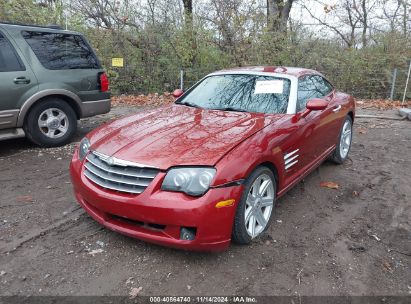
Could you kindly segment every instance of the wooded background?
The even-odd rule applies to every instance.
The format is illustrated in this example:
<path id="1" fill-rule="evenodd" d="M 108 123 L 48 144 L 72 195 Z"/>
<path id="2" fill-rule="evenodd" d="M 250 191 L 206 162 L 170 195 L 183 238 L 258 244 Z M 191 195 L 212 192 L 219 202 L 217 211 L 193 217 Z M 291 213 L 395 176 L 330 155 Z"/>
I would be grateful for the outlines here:
<path id="1" fill-rule="evenodd" d="M 411 0 L 346 0 L 332 1 L 310 0 L 203 0 L 199 1 L 185 0 L 45 0 L 41 1 L 25 0 L 0 0 L 0 20 L 5 21 L 44 25 L 53 24 L 84 33 L 98 54 L 111 79 L 113 92 L 117 94 L 129 94 L 170 91 L 180 86 L 180 70 L 184 70 L 186 88 L 211 71 L 229 67 L 253 65 L 299 66 L 316 69 L 322 72 L 339 88 L 359 98 L 387 98 L 390 94 L 393 71 L 398 68 L 394 99 L 401 98 L 404 90 L 409 62 L 411 58 L 410 20 Z M 124 68 L 113 68 L 110 63 L 113 57 L 124 57 Z"/>

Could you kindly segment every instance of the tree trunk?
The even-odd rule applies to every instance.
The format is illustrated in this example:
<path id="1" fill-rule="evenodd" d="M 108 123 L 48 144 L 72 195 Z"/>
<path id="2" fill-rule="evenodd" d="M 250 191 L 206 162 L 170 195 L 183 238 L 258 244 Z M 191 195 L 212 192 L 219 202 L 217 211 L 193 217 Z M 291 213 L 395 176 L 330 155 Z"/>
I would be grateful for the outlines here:
<path id="1" fill-rule="evenodd" d="M 185 30 L 187 34 L 187 37 L 192 50 L 191 57 L 189 61 L 191 65 L 194 65 L 196 57 L 197 44 L 194 29 L 193 7 L 193 3 L 192 0 L 183 0 L 184 12 L 184 20 Z"/>
<path id="2" fill-rule="evenodd" d="M 402 0 L 403 10 L 403 33 L 406 38 L 408 31 L 407 22 L 408 24 L 408 13 L 407 15 L 408 7 L 407 2 L 406 0 Z"/>
<path id="3" fill-rule="evenodd" d="M 187 29 L 193 28 L 193 5 L 192 0 L 183 0 L 184 12 L 184 18 L 185 24 Z"/>
<path id="4" fill-rule="evenodd" d="M 362 34 L 362 47 L 366 47 L 367 45 L 367 39 L 368 21 L 368 14 L 366 4 L 366 0 L 362 0 L 362 6 L 361 4 L 362 10 L 362 21 L 363 25 Z"/>
<path id="5" fill-rule="evenodd" d="M 288 22 L 292 6 L 292 5 L 295 0 L 267 0 L 268 24 L 270 30 L 276 32 L 280 32 L 287 33 L 287 22 Z"/>

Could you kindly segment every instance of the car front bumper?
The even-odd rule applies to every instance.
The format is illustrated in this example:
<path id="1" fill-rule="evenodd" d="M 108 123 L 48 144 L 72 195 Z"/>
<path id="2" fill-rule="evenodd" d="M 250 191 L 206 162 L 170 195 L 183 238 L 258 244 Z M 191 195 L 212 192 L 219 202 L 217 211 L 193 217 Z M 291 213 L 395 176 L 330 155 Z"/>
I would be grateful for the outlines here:
<path id="1" fill-rule="evenodd" d="M 82 163 L 79 159 L 76 151 L 70 166 L 71 175 L 75 196 L 79 203 L 92 218 L 109 229 L 137 239 L 161 245 L 191 250 L 206 251 L 218 251 L 226 249 L 230 243 L 233 223 L 237 204 L 240 201 L 243 185 L 221 188 L 213 188 L 201 197 L 191 197 L 182 193 L 162 191 L 160 187 L 165 174 L 161 171 L 141 194 L 135 195 L 117 192 L 104 189 L 90 181 L 83 173 L 84 168 Z M 193 240 L 184 240 L 180 238 L 181 227 L 190 228 L 195 228 L 197 234 Z M 216 203 L 231 199 L 236 200 L 232 206 L 217 208 Z"/>

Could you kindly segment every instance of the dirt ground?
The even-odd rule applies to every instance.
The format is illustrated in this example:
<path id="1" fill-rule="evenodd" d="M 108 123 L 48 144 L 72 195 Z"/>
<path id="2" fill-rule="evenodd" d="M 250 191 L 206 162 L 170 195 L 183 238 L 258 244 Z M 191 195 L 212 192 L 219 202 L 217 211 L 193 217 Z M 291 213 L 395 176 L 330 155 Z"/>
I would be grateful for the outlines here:
<path id="1" fill-rule="evenodd" d="M 103 228 L 81 210 L 73 197 L 68 168 L 73 148 L 85 134 L 105 121 L 143 108 L 118 106 L 109 114 L 81 121 L 76 139 L 65 147 L 50 149 L 37 148 L 24 139 L 0 141 L 0 295 L 127 295 L 135 288 L 141 287 L 140 295 L 360 295 L 411 295 L 411 122 L 368 119 L 357 119 L 350 159 L 341 167 L 326 162 L 280 199 L 272 224 L 265 236 L 249 246 L 232 245 L 227 251 L 215 254 L 186 252 L 153 245 L 129 238 Z M 339 184 L 339 190 L 320 187 L 320 182 L 331 181 Z M 366 112 L 389 115 L 390 111 L 370 111 Z"/>

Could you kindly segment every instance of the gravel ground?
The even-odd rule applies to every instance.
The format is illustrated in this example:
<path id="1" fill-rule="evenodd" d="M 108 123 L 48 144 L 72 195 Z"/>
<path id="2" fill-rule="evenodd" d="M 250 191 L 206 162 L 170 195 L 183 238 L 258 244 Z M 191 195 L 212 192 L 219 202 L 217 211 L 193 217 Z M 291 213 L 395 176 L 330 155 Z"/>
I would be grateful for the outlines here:
<path id="1" fill-rule="evenodd" d="M 138 290 L 140 295 L 401 295 L 411 295 L 411 159 L 411 122 L 368 119 L 358 119 L 355 123 L 355 133 L 350 159 L 340 167 L 326 162 L 317 169 L 279 200 L 272 225 L 264 236 L 250 246 L 233 245 L 225 252 L 212 254 L 180 251 L 149 244 L 104 229 L 80 209 L 73 197 L 68 168 L 73 148 L 86 133 L 107 120 L 133 112 L 144 110 L 143 108 L 118 106 L 109 114 L 83 120 L 74 142 L 64 147 L 49 149 L 37 148 L 24 139 L 4 141 L 0 143 L 0 295 L 127 295 Z M 319 187 L 322 181 L 332 181 L 340 184 L 338 190 Z M 367 113 L 390 115 L 387 111 L 368 111 Z"/>

